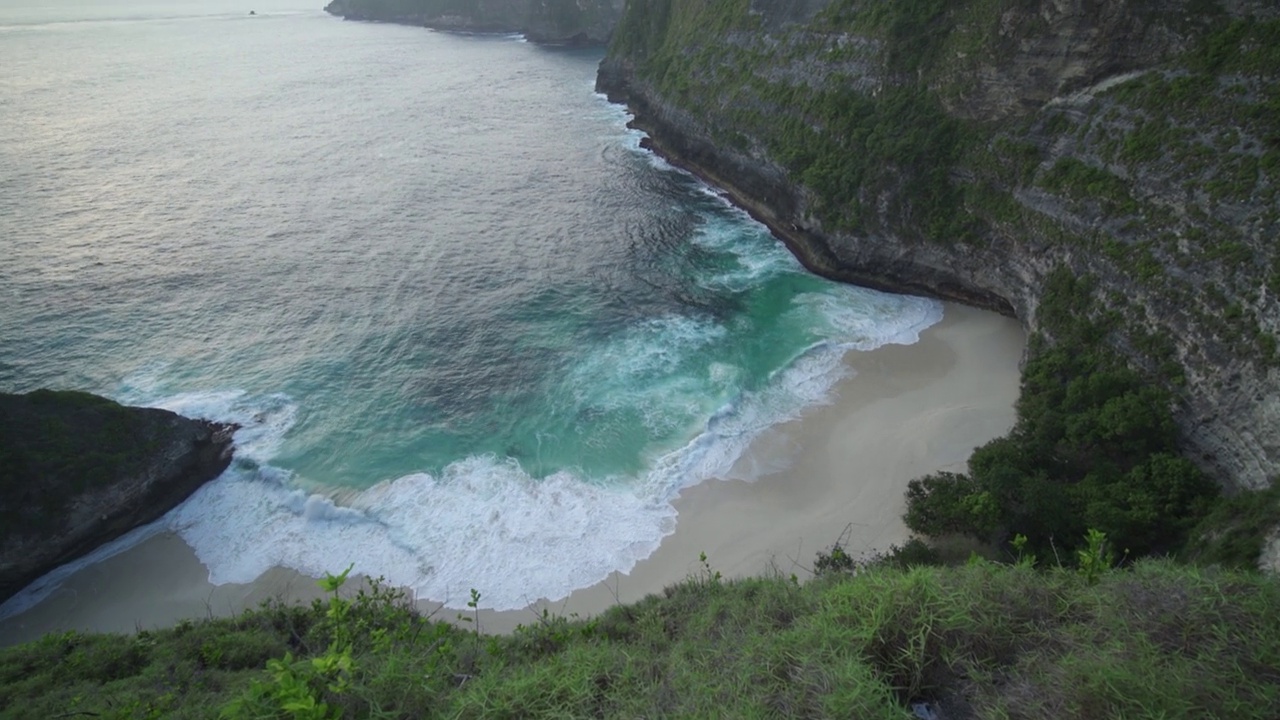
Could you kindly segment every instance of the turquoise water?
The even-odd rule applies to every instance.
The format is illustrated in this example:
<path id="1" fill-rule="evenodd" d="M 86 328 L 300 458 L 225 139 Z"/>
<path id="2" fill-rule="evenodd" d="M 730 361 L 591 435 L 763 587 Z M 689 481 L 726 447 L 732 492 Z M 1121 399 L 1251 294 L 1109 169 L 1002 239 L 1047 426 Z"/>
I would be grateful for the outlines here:
<path id="1" fill-rule="evenodd" d="M 829 283 L 807 274 L 766 230 L 694 179 L 642 150 L 624 111 L 591 90 L 600 52 L 541 48 L 514 37 L 466 37 L 406 27 L 342 22 L 297 2 L 0 3 L 0 128 L 0 236 L 7 245 L 0 271 L 0 391 L 68 387 L 241 424 L 234 467 L 148 531 L 177 530 L 207 565 L 213 582 L 246 582 L 276 564 L 315 574 L 347 566 L 414 587 L 422 597 L 462 604 L 470 587 L 483 588 L 487 606 L 511 609 L 539 597 L 558 598 L 645 558 L 675 525 L 671 501 L 683 486 L 734 475 L 733 464 L 753 437 L 828 397 L 845 351 L 909 341 L 942 314 L 937 303 Z"/>

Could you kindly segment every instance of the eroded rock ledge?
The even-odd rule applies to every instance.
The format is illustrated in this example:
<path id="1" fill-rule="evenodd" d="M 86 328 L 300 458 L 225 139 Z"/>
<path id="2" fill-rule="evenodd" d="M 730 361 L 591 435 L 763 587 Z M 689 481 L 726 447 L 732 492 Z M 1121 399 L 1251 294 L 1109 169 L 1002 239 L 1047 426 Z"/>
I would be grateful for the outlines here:
<path id="1" fill-rule="evenodd" d="M 165 410 L 129 407 L 87 393 L 40 390 L 24 395 L 0 394 L 0 603 L 42 575 L 134 529 L 158 519 L 228 467 L 233 455 L 232 436 L 238 426 L 186 418 Z"/>

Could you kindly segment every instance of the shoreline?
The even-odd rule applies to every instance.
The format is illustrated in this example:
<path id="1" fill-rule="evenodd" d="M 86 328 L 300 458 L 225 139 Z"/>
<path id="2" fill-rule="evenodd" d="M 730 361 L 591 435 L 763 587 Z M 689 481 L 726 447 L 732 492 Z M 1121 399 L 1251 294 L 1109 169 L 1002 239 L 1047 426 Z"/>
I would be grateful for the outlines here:
<path id="1" fill-rule="evenodd" d="M 942 321 L 922 332 L 918 343 L 847 352 L 844 361 L 854 372 L 838 383 L 828 404 L 809 408 L 800 418 L 774 427 L 753 442 L 729 475 L 759 475 L 757 481 L 709 480 L 683 490 L 675 501 L 677 526 L 653 554 L 625 574 L 616 571 L 608 579 L 556 601 L 534 600 L 522 611 L 480 611 L 479 622 L 486 632 L 507 632 L 543 613 L 593 615 L 618 602 L 633 602 L 703 570 L 698 557 L 705 552 L 709 566 L 729 579 L 775 571 L 804 578 L 817 551 L 827 548 L 848 531 L 844 544 L 851 555 L 884 550 L 910 537 L 901 520 L 907 481 L 938 470 L 962 470 L 973 448 L 1007 432 L 1013 423 L 1025 334 L 1014 320 L 989 312 L 947 302 Z M 172 625 L 185 619 L 232 615 L 271 599 L 308 602 L 321 594 L 311 578 L 276 567 L 250 584 L 211 585 L 204 567 L 181 538 L 167 531 L 72 575 L 46 599 L 25 612 L 0 621 L 0 646 L 32 640 L 49 632 L 71 629 L 104 632 L 126 632 Z M 441 603 L 422 600 L 419 607 L 428 613 Z M 439 610 L 441 619 L 453 618 L 457 610 Z M 448 600 L 461 605 L 466 588 Z"/>
<path id="2" fill-rule="evenodd" d="M 946 302 L 942 321 L 923 331 L 917 343 L 846 353 L 845 362 L 854 372 L 836 385 L 831 403 L 809 408 L 799 419 L 778 425 L 756 440 L 734 468 L 753 463 L 779 468 L 752 481 L 710 480 L 683 490 L 674 503 L 678 512 L 676 528 L 652 555 L 625 574 L 616 571 L 606 581 L 578 590 L 559 602 L 536 601 L 523 611 L 480 611 L 479 622 L 485 632 L 510 633 L 518 624 L 535 622 L 544 609 L 557 615 L 594 615 L 617 603 L 631 603 L 704 571 L 700 558 L 705 552 L 708 566 L 728 579 L 776 572 L 805 579 L 817 552 L 828 548 L 846 532 L 844 547 L 854 557 L 904 543 L 911 535 L 902 521 L 907 481 L 940 470 L 963 471 L 974 448 L 1008 432 L 1013 426 L 1025 335 L 1017 321 L 986 310 Z"/>

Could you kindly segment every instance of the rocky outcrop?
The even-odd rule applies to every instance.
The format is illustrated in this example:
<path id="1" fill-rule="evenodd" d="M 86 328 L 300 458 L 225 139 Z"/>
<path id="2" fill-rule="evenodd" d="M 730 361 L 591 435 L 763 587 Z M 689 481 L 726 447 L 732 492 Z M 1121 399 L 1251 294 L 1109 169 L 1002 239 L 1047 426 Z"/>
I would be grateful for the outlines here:
<path id="1" fill-rule="evenodd" d="M 152 522 L 189 497 L 199 486 L 223 473 L 232 459 L 232 436 L 237 426 L 189 419 L 164 410 L 126 407 L 87 393 L 38 391 L 25 395 L 0 394 L 0 603 L 49 570 L 79 557 L 137 527 Z"/>
<path id="2" fill-rule="evenodd" d="M 599 45 L 608 41 L 621 15 L 625 0 L 333 0 L 325 9 L 328 13 L 348 19 L 417 25 L 445 31 L 488 33 L 522 33 L 531 41 L 548 44 Z"/>
<path id="3" fill-rule="evenodd" d="M 1200 1 L 1016 0 L 894 3 L 887 0 L 753 0 L 747 9 L 663 0 L 630 0 L 599 75 L 598 88 L 631 107 L 654 149 L 719 186 L 771 228 L 816 273 L 860 284 L 951 299 L 1015 315 L 1032 331 L 1048 332 L 1040 313 L 1048 279 L 1063 268 L 1090 281 L 1094 316 L 1110 330 L 1100 339 L 1175 392 L 1176 414 L 1187 453 L 1229 488 L 1259 488 L 1280 474 L 1280 218 L 1280 15 L 1274 5 L 1250 0 Z"/>

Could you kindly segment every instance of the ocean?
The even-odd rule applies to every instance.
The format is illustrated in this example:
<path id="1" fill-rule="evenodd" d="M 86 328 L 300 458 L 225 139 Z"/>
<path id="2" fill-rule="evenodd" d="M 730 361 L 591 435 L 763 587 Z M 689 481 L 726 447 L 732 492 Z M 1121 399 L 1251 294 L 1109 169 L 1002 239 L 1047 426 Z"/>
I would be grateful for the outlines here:
<path id="1" fill-rule="evenodd" d="M 319 576 L 348 566 L 457 607 L 479 588 L 483 607 L 511 610 L 541 597 L 555 600 L 648 557 L 677 522 L 671 501 L 688 485 L 756 475 L 736 461 L 759 434 L 825 401 L 845 370 L 843 354 L 915 339 L 943 313 L 936 301 L 880 293 L 812 277 L 765 229 L 701 182 L 642 149 L 625 111 L 592 90 L 602 51 L 540 47 L 515 36 L 465 36 L 403 26 L 344 22 L 301 0 L 0 1 L 0 392 L 69 387 L 239 425 L 233 467 L 170 514 L 34 586 L 0 608 L 0 618 L 32 606 L 70 571 L 166 530 L 182 535 L 217 583 L 248 582 L 275 565 Z"/>

